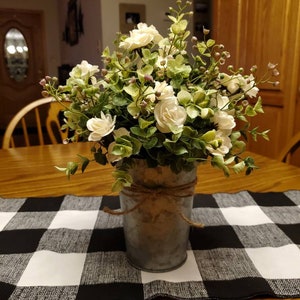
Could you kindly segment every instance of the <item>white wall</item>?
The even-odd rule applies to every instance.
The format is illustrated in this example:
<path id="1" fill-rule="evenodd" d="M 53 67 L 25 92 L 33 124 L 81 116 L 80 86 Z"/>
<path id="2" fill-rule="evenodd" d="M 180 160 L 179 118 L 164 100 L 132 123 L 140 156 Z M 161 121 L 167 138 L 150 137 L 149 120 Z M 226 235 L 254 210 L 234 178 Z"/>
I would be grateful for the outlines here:
<path id="1" fill-rule="evenodd" d="M 82 1 L 77 1 L 79 10 L 79 3 L 81 3 L 81 8 L 83 15 L 83 24 L 84 34 L 80 35 L 79 38 L 78 44 L 70 46 L 70 45 L 63 41 L 60 42 L 61 52 L 61 63 L 66 64 L 75 65 L 81 62 L 82 58 L 93 64 L 100 64 L 101 58 L 100 54 L 101 46 L 101 37 L 102 33 L 101 28 L 101 23 L 100 0 L 80 0 Z M 64 30 L 65 25 L 67 18 L 68 0 L 57 0 L 59 4 L 60 9 L 59 16 L 60 24 L 60 28 L 61 34 Z"/>
<path id="2" fill-rule="evenodd" d="M 46 52 L 47 57 L 46 66 L 48 74 L 55 75 L 57 74 L 57 66 L 60 65 L 61 57 L 60 58 L 59 44 L 60 36 L 58 18 L 58 11 L 57 2 L 52 0 L 25 0 L 0 0 L 0 8 L 26 9 L 29 10 L 39 10 L 44 12 L 45 20 Z"/>

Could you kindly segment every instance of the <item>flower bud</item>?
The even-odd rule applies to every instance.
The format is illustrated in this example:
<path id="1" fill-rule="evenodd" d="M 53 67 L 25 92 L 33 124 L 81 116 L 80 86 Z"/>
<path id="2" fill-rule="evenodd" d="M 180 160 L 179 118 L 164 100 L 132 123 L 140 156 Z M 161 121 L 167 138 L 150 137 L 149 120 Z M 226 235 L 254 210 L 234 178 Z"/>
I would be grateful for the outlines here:
<path id="1" fill-rule="evenodd" d="M 196 43 L 198 40 L 196 36 L 194 36 L 191 38 L 191 42 Z"/>
<path id="2" fill-rule="evenodd" d="M 219 58 L 221 54 L 219 53 L 221 52 L 215 52 L 215 57 L 218 58 Z"/>
<path id="3" fill-rule="evenodd" d="M 106 74 L 108 73 L 107 69 L 104 69 L 104 67 L 101 71 L 102 76 L 108 75 Z"/>
<path id="4" fill-rule="evenodd" d="M 251 72 L 253 73 L 257 71 L 257 66 L 255 65 L 253 65 L 250 69 Z"/>
<path id="5" fill-rule="evenodd" d="M 243 100 L 242 103 L 242 104 L 245 108 L 249 103 L 247 100 Z"/>
<path id="6" fill-rule="evenodd" d="M 270 70 L 275 69 L 277 65 L 270 62 L 268 64 L 268 69 Z"/>
<path id="7" fill-rule="evenodd" d="M 203 33 L 204 35 L 208 35 L 210 32 L 210 30 L 203 27 Z"/>
<path id="8" fill-rule="evenodd" d="M 44 78 L 40 80 L 39 84 L 44 87 L 45 87 L 46 83 L 46 79 Z"/>
<path id="9" fill-rule="evenodd" d="M 220 58 L 219 61 L 220 65 L 224 65 L 226 61 L 225 60 L 224 58 Z"/>
<path id="10" fill-rule="evenodd" d="M 144 74 L 144 79 L 147 81 L 153 81 L 153 77 L 151 75 L 147 74 L 145 76 Z"/>
<path id="11" fill-rule="evenodd" d="M 160 63 L 161 66 L 164 66 L 166 64 L 166 60 L 162 60 Z"/>
<path id="12" fill-rule="evenodd" d="M 44 91 L 41 92 L 42 96 L 44 97 L 48 97 L 49 95 L 49 93 L 48 92 L 44 90 Z"/>
<path id="13" fill-rule="evenodd" d="M 129 84 L 134 84 L 136 81 L 136 79 L 133 75 L 133 77 L 131 77 L 130 81 L 129 79 Z"/>
<path id="14" fill-rule="evenodd" d="M 229 70 L 227 71 L 234 71 L 234 69 L 233 65 L 228 65 L 227 69 Z"/>

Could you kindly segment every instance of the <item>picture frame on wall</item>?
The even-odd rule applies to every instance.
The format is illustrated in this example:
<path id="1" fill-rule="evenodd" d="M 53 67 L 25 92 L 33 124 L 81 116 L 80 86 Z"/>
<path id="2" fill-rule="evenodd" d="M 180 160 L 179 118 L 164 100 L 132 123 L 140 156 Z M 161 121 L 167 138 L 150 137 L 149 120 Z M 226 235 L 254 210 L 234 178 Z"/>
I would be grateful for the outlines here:
<path id="1" fill-rule="evenodd" d="M 77 5 L 77 0 L 69 0 L 67 10 L 67 14 L 64 32 L 63 33 L 63 40 L 68 44 L 71 46 L 78 44 L 79 40 L 79 35 L 84 33 L 83 32 L 83 15 L 81 9 L 81 5 L 78 12 Z"/>
<path id="2" fill-rule="evenodd" d="M 141 22 L 146 22 L 146 10 L 145 5 L 141 4 L 126 4 L 122 3 L 120 4 L 119 5 L 119 14 L 120 32 L 125 33 L 123 34 L 127 33 L 137 27 L 136 25 Z"/>
<path id="3" fill-rule="evenodd" d="M 68 3 L 68 16 L 67 20 L 68 20 L 69 33 L 69 37 L 68 42 L 71 46 L 77 44 L 78 42 L 78 25 L 77 6 L 77 0 L 70 0 Z"/>

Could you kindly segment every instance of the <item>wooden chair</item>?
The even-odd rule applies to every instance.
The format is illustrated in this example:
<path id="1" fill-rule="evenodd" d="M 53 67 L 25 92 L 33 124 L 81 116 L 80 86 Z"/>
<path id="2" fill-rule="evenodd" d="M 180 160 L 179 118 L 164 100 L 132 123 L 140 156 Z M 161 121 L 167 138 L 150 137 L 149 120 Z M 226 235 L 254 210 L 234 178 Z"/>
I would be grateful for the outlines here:
<path id="1" fill-rule="evenodd" d="M 280 153 L 278 157 L 278 160 L 289 163 L 291 158 L 291 156 L 300 146 L 300 132 L 298 132 L 291 138 L 285 146 Z"/>
<path id="2" fill-rule="evenodd" d="M 4 134 L 2 148 L 7 149 L 11 147 L 15 147 L 15 144 L 13 136 L 14 131 L 17 125 L 21 122 L 21 127 L 23 131 L 25 146 L 30 146 L 31 144 L 29 139 L 28 128 L 26 122 L 26 116 L 30 111 L 34 110 L 38 139 L 40 145 L 44 145 L 44 139 L 42 126 L 39 107 L 43 105 L 50 105 L 47 113 L 46 122 L 45 126 L 50 140 L 52 144 L 56 144 L 63 141 L 68 135 L 68 131 L 60 131 L 61 125 L 59 119 L 59 112 L 63 110 L 64 108 L 62 104 L 56 101 L 51 97 L 47 97 L 36 100 L 27 105 L 18 112 L 13 118 L 8 125 Z M 57 136 L 59 136 L 60 141 L 57 140 Z M 54 133 L 57 131 L 57 134 Z"/>

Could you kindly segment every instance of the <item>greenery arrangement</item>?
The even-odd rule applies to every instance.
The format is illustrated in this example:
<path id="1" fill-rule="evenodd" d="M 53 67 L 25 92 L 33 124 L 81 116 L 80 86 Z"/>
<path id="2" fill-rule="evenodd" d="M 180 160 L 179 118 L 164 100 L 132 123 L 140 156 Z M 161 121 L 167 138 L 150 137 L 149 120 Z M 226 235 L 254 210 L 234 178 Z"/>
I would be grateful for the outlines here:
<path id="1" fill-rule="evenodd" d="M 204 40 L 199 42 L 194 36 L 190 40 L 192 51 L 188 54 L 188 17 L 193 13 L 187 10 L 192 2 L 178 0 L 176 9 L 170 8 L 170 22 L 168 37 L 161 36 L 154 26 L 141 23 L 128 35 L 118 34 L 115 42 L 116 48 L 112 53 L 107 47 L 102 54 L 104 68 L 100 69 L 84 60 L 72 69 L 65 86 L 57 86 L 57 78 L 48 76 L 40 82 L 44 89 L 43 96 L 52 96 L 58 101 L 70 101 L 71 105 L 66 107 L 64 128 L 68 128 L 75 134 L 70 140 L 76 139 L 93 141 L 91 158 L 80 156 L 78 162 L 69 162 L 65 168 L 58 168 L 69 175 L 76 173 L 77 169 L 85 170 L 91 160 L 103 165 L 109 163 L 115 166 L 113 191 L 118 191 L 124 186 L 130 186 L 132 180 L 127 171 L 135 159 L 145 159 L 149 167 L 162 166 L 170 166 L 173 172 L 192 169 L 195 163 L 210 162 L 212 166 L 220 168 L 226 176 L 232 171 L 237 173 L 243 170 L 248 174 L 257 167 L 251 157 L 241 157 L 246 145 L 247 137 L 252 136 L 256 141 L 257 135 L 268 140 L 267 131 L 259 132 L 257 128 L 251 128 L 249 119 L 259 113 L 263 113 L 262 101 L 258 94 L 258 84 L 262 82 L 279 83 L 270 81 L 271 77 L 277 75 L 276 65 L 270 63 L 265 77 L 258 82 L 255 78 L 256 65 L 252 67 L 246 75 L 241 67 L 236 70 L 232 66 L 228 66 L 225 73 L 221 71 L 230 55 L 223 45 L 217 44 L 214 40 L 207 38 L 209 31 L 203 28 Z"/>

